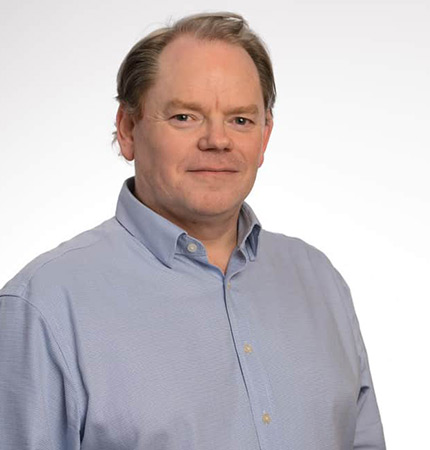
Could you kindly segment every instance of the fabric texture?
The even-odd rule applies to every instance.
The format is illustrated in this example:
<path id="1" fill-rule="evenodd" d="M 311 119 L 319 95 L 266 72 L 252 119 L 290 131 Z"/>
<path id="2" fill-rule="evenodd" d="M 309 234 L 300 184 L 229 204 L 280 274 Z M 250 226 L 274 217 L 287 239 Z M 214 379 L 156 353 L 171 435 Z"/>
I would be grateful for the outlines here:
<path id="1" fill-rule="evenodd" d="M 5 450 L 284 450 L 385 450 L 383 433 L 365 349 L 347 285 L 324 254 L 300 240 L 264 231 L 248 204 L 243 205 L 238 224 L 238 244 L 231 258 L 225 275 L 208 261 L 203 244 L 141 203 L 133 196 L 134 178 L 127 180 L 120 193 L 115 217 L 36 258 L 0 290 L 0 449 Z"/>

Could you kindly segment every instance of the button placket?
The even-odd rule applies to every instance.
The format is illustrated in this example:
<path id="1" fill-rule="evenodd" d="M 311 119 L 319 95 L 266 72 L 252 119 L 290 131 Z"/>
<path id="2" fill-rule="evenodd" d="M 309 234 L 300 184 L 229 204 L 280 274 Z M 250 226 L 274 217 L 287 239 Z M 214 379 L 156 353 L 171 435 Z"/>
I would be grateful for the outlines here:
<path id="1" fill-rule="evenodd" d="M 232 296 L 233 293 L 230 282 L 225 282 L 226 303 L 234 337 L 237 342 L 241 342 L 241 349 L 237 354 L 239 359 L 245 384 L 248 388 L 251 409 L 253 413 L 254 421 L 260 440 L 262 450 L 266 450 L 273 448 L 272 444 L 277 441 L 280 434 L 279 425 L 273 422 L 273 413 L 274 401 L 269 379 L 262 364 L 261 357 L 255 353 L 255 344 L 249 321 L 251 316 L 248 310 L 249 306 L 239 293 L 233 292 L 237 295 Z"/>

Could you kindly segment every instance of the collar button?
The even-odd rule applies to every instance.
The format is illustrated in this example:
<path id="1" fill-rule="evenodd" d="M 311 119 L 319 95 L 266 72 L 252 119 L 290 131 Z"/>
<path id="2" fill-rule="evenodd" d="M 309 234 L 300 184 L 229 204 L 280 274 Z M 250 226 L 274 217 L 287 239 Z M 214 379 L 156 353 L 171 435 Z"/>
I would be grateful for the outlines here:
<path id="1" fill-rule="evenodd" d="M 189 243 L 187 246 L 187 250 L 191 253 L 195 253 L 197 250 L 197 245 L 194 243 Z"/>

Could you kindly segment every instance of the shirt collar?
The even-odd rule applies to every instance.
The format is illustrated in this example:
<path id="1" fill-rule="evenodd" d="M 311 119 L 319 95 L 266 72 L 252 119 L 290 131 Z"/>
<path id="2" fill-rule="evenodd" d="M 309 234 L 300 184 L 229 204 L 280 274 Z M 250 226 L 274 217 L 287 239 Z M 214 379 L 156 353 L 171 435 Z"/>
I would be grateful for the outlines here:
<path id="1" fill-rule="evenodd" d="M 185 231 L 149 208 L 137 199 L 134 195 L 134 188 L 135 178 L 131 177 L 125 181 L 119 195 L 115 216 L 119 223 L 133 236 L 138 240 L 152 253 L 167 266 L 171 268 L 175 253 L 182 253 L 181 249 L 188 241 L 198 242 Z M 249 205 L 243 202 L 238 223 L 238 247 L 244 252 L 249 248 L 248 254 L 251 260 L 255 259 L 257 252 L 259 234 L 261 226 L 257 218 Z"/>
<path id="2" fill-rule="evenodd" d="M 238 224 L 238 246 L 243 252 L 249 246 L 249 251 L 248 253 L 251 260 L 255 259 L 257 255 L 259 234 L 261 229 L 261 225 L 251 207 L 247 203 L 243 202 L 239 217 Z"/>

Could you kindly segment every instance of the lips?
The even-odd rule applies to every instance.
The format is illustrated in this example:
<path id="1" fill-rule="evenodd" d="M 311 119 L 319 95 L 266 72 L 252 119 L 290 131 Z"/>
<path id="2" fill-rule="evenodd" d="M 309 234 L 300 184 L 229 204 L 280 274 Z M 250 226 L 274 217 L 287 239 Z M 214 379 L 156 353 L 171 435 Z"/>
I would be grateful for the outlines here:
<path id="1" fill-rule="evenodd" d="M 219 168 L 203 167 L 205 168 L 192 169 L 188 171 L 191 172 L 206 172 L 223 173 L 227 172 L 229 173 L 233 173 L 237 172 L 237 170 L 229 168 Z"/>

